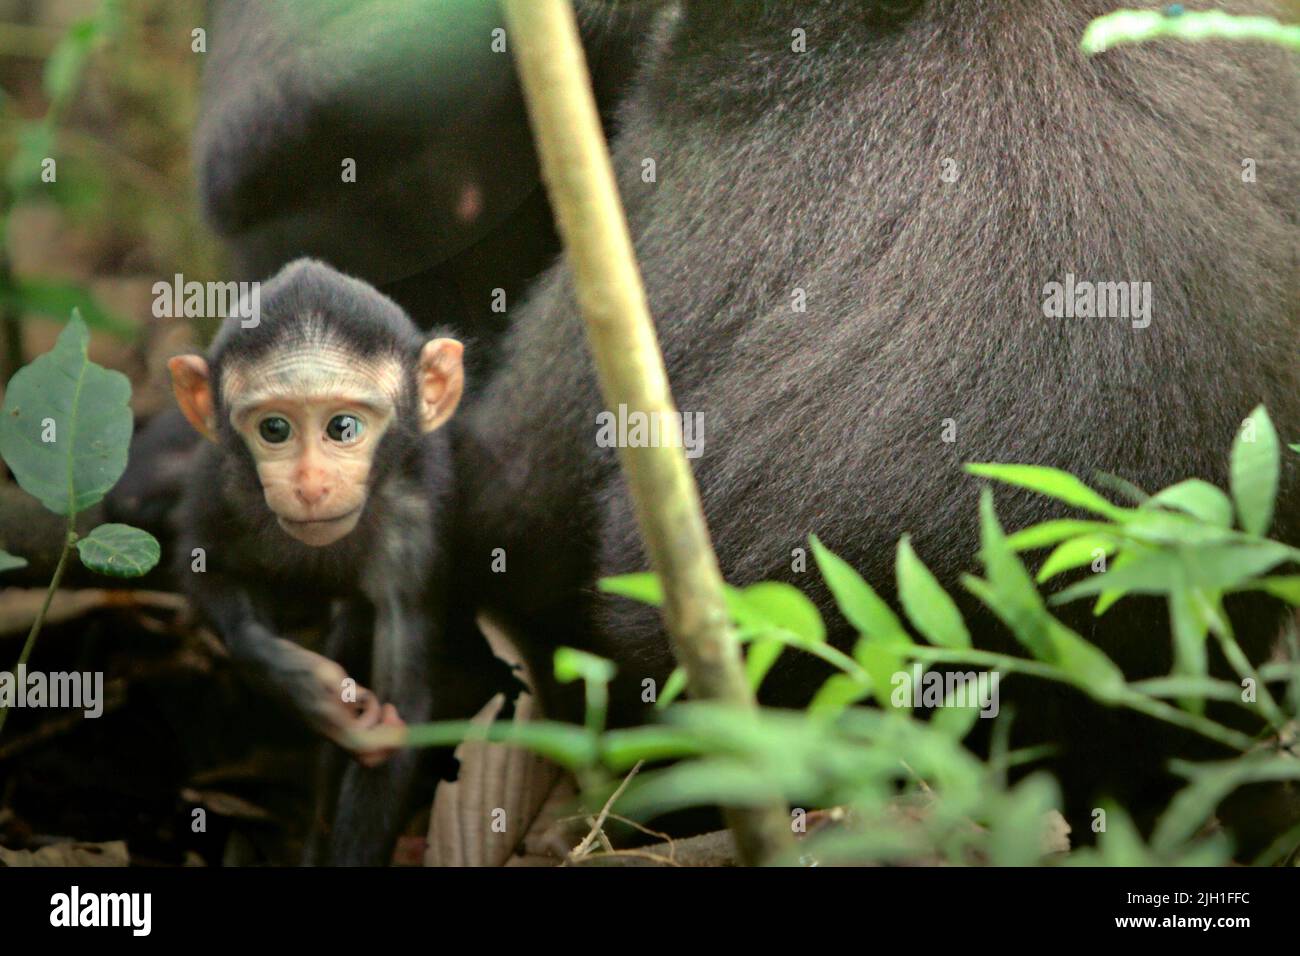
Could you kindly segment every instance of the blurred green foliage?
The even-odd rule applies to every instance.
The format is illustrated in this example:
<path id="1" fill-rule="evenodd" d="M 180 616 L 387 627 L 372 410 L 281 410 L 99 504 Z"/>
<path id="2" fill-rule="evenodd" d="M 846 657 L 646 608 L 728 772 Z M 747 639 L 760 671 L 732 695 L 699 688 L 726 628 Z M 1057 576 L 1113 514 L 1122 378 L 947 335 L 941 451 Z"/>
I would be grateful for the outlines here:
<path id="1" fill-rule="evenodd" d="M 708 702 L 671 703 L 685 683 L 677 673 L 659 696 L 662 723 L 601 733 L 612 666 L 574 650 L 557 652 L 557 673 L 587 683 L 588 714 L 583 727 L 546 722 L 476 727 L 461 722 L 412 727 L 409 740 L 415 746 L 445 745 L 475 737 L 521 744 L 576 771 L 598 800 L 613 790 L 614 776 L 643 761 L 668 764 L 639 772 L 618 803 L 619 812 L 636 818 L 699 805 L 761 806 L 776 798 L 796 807 L 841 808 L 840 822 L 802 841 L 791 863 L 932 861 L 1024 865 L 1060 860 L 1049 853 L 1052 814 L 1062 803 L 1056 782 L 1041 770 L 1012 785 L 1009 770 L 1045 756 L 1041 750 L 1009 751 L 1007 717 L 995 717 L 992 753 L 983 761 L 962 746 L 980 709 L 950 697 L 926 719 L 913 714 L 909 697 L 893 693 L 899 675 L 915 663 L 1023 674 L 1071 685 L 1105 705 L 1130 709 L 1176 725 L 1239 752 L 1236 760 L 1174 767 L 1189 783 L 1164 812 L 1150 841 L 1144 841 L 1123 807 L 1109 806 L 1097 846 L 1073 854 L 1064 862 L 1115 865 L 1223 864 L 1234 850 L 1225 836 L 1200 837 L 1221 801 L 1243 784 L 1300 780 L 1300 760 L 1275 741 L 1292 739 L 1300 706 L 1300 665 L 1293 661 L 1256 670 L 1238 645 L 1222 603 L 1229 594 L 1260 590 L 1300 607 L 1300 575 L 1284 570 L 1300 564 L 1300 551 L 1265 537 L 1278 485 L 1282 446 L 1264 408 L 1246 419 L 1231 452 L 1231 493 L 1191 480 L 1121 506 L 1072 475 L 1036 466 L 981 464 L 967 466 L 973 475 L 1036 492 L 1094 517 L 1054 519 L 1008 536 L 999 523 L 992 488 L 984 489 L 981 505 L 981 576 L 967 575 L 961 584 L 1001 620 L 1026 652 L 1021 657 L 976 650 L 956 604 L 904 537 L 897 547 L 896 580 L 901 616 L 853 569 L 812 537 L 812 553 L 842 615 L 860 634 L 850 656 L 828 644 L 822 615 L 800 589 L 776 581 L 728 590 L 728 604 L 747 654 L 748 673 L 756 690 L 780 653 L 787 649 L 816 655 L 836 668 L 806 711 L 737 712 Z M 1092 598 L 1094 614 L 1122 613 L 1128 595 L 1161 595 L 1171 610 L 1174 668 L 1165 678 L 1130 682 L 1103 652 L 1052 615 L 1051 606 Z M 1248 708 L 1270 728 L 1259 740 L 1204 716 L 1208 699 Z M 661 583 L 650 573 L 602 580 L 603 591 L 655 605 L 662 603 Z M 1213 638 L 1243 684 L 1211 676 L 1206 649 Z M 1300 830 L 1282 834 L 1261 863 L 1286 859 L 1300 847 Z M 1068 572 L 1088 571 L 1082 580 L 1047 598 L 1038 586 Z M 1051 549 L 1035 580 L 1021 559 L 1023 551 Z M 1283 700 L 1273 698 L 1268 682 L 1288 688 Z"/>

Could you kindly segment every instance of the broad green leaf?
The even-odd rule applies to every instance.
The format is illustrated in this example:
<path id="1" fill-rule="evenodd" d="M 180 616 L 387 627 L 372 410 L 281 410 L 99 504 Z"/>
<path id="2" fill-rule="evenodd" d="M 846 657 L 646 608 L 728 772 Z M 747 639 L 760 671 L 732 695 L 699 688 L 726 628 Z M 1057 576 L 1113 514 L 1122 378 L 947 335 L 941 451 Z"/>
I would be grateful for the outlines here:
<path id="1" fill-rule="evenodd" d="M 0 574 L 7 571 L 20 569 L 27 566 L 28 561 L 21 557 L 11 554 L 0 548 Z"/>
<path id="2" fill-rule="evenodd" d="M 98 526 L 88 535 L 78 540 L 76 544 L 82 563 L 89 569 L 104 575 L 124 578 L 141 577 L 156 566 L 160 557 L 160 546 L 157 540 L 148 532 L 123 524 L 108 523 Z"/>
<path id="3" fill-rule="evenodd" d="M 1037 582 L 1042 583 L 1061 573 L 1085 566 L 1090 566 L 1097 558 L 1099 552 L 1102 557 L 1108 557 L 1114 553 L 1118 544 L 1111 536 L 1090 534 L 1075 538 L 1059 545 L 1046 560 L 1036 576 Z"/>
<path id="4" fill-rule="evenodd" d="M 742 589 L 740 593 L 746 607 L 756 615 L 770 628 L 784 629 L 809 644 L 823 643 L 825 639 L 825 628 L 819 612 L 814 604 L 797 588 L 784 582 L 762 582 Z"/>
<path id="5" fill-rule="evenodd" d="M 1230 467 L 1230 485 L 1240 525 L 1249 534 L 1264 535 L 1271 524 L 1279 478 L 1280 454 L 1278 435 L 1264 406 L 1257 406 L 1243 425 L 1233 444 Z"/>
<path id="6" fill-rule="evenodd" d="M 602 592 L 631 599 L 639 602 L 658 607 L 662 606 L 664 598 L 661 584 L 657 575 L 652 572 L 641 572 L 603 578 L 597 582 L 597 587 Z"/>
<path id="7" fill-rule="evenodd" d="M 950 648 L 969 648 L 971 644 L 970 634 L 955 603 L 916 554 L 911 546 L 909 536 L 905 535 L 898 542 L 896 557 L 896 569 L 900 601 L 910 621 L 920 633 L 935 645 Z"/>
<path id="8" fill-rule="evenodd" d="M 1008 544 L 1014 551 L 1019 552 L 1051 546 L 1080 535 L 1108 531 L 1114 527 L 1105 523 L 1072 519 L 1056 519 L 1028 527 L 1009 536 Z"/>
<path id="9" fill-rule="evenodd" d="M 1042 466 L 995 464 L 966 464 L 966 471 L 974 475 L 1025 488 L 1056 499 L 1077 508 L 1102 515 L 1113 520 L 1123 520 L 1129 512 L 1107 500 L 1072 474 L 1056 469 Z"/>
<path id="10" fill-rule="evenodd" d="M 79 512 L 101 500 L 125 470 L 133 420 L 129 406 L 130 386 L 126 376 L 91 363 L 87 354 L 89 335 L 82 319 L 75 313 L 52 350 L 18 371 L 10 381 L 0 415 L 0 451 L 22 488 L 40 500 L 45 507 L 61 516 Z"/>
<path id="11" fill-rule="evenodd" d="M 841 613 L 859 633 L 873 637 L 890 638 L 907 643 L 912 643 L 898 618 L 889 606 L 851 566 L 829 550 L 813 535 L 810 539 L 815 561 L 834 598 Z"/>
<path id="12" fill-rule="evenodd" d="M 1210 483 L 1197 479 L 1191 479 L 1174 485 L 1158 493 L 1147 502 L 1148 506 L 1160 506 L 1177 509 L 1219 528 L 1228 528 L 1232 527 L 1233 509 L 1231 501 L 1224 492 Z"/>

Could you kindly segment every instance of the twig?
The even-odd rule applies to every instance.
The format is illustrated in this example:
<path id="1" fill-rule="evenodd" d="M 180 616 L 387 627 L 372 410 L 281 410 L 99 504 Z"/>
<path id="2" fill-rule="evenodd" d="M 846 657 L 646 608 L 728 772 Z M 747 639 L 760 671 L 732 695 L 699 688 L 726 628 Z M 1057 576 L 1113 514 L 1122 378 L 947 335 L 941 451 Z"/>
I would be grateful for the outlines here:
<path id="1" fill-rule="evenodd" d="M 570 0 L 502 0 L 545 180 L 573 278 L 604 400 L 610 408 L 625 406 L 659 420 L 664 440 L 656 447 L 620 449 L 620 458 L 651 564 L 663 583 L 665 623 L 693 695 L 744 709 L 755 708 L 724 599 L 723 582 L 705 522 L 697 488 L 681 445 L 680 426 L 616 185 Z M 779 853 L 792 842 L 784 807 L 775 801 L 768 807 L 728 811 L 743 861 L 753 864 Z"/>
<path id="2" fill-rule="evenodd" d="M 590 852 L 591 845 L 599 834 L 603 837 L 603 826 L 609 816 L 614 804 L 622 794 L 643 765 L 644 761 L 638 761 L 636 765 L 630 770 L 618 787 L 605 803 L 597 817 L 592 824 L 590 832 L 570 853 L 566 859 L 566 864 L 581 858 Z"/>

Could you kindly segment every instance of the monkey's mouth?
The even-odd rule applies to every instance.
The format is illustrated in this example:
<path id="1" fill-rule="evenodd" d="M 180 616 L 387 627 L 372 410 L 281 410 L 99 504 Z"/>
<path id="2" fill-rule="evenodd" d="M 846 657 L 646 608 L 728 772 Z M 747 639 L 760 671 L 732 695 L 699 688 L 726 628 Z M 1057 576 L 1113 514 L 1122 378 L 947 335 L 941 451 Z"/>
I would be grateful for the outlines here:
<path id="1" fill-rule="evenodd" d="M 289 519 L 282 516 L 277 516 L 281 528 L 290 536 L 311 547 L 323 547 L 334 543 L 352 532 L 360 518 L 361 506 L 340 515 L 327 518 L 304 520 Z"/>
<path id="2" fill-rule="evenodd" d="M 333 517 L 298 520 L 279 516 L 279 520 L 283 524 L 298 528 L 317 526 L 329 526 L 357 516 L 361 510 L 360 506 L 349 511 Z"/>

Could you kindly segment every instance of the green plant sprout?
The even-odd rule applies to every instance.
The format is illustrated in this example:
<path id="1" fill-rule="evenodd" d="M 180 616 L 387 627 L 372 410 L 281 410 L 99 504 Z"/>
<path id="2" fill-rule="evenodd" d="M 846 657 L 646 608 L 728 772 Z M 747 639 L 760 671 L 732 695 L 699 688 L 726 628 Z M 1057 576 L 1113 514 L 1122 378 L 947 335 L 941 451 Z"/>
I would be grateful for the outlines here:
<path id="1" fill-rule="evenodd" d="M 37 498 L 51 512 L 67 517 L 66 537 L 48 590 L 17 661 L 20 666 L 27 662 L 74 547 L 83 565 L 96 573 L 125 578 L 143 576 L 158 563 L 161 546 L 148 532 L 121 524 L 102 524 L 83 537 L 75 531 L 76 514 L 98 503 L 125 471 L 133 423 L 129 402 L 131 390 L 127 377 L 89 361 L 89 330 L 76 311 L 51 350 L 17 372 L 9 382 L 0 416 L 0 453 L 22 489 Z M 0 549 L 0 571 L 22 568 L 27 562 Z M 0 709 L 0 732 L 7 718 L 8 709 Z"/>
<path id="2" fill-rule="evenodd" d="M 1216 10 L 1204 11 L 1185 11 L 1180 4 L 1171 4 L 1162 10 L 1120 10 L 1092 21 L 1083 34 L 1081 45 L 1087 55 L 1097 55 L 1119 45 L 1145 42 L 1160 38 L 1170 38 L 1187 41 L 1201 41 L 1219 39 L 1238 41 L 1265 41 L 1300 50 L 1300 26 L 1283 24 L 1274 18 L 1263 16 L 1238 16 Z"/>

